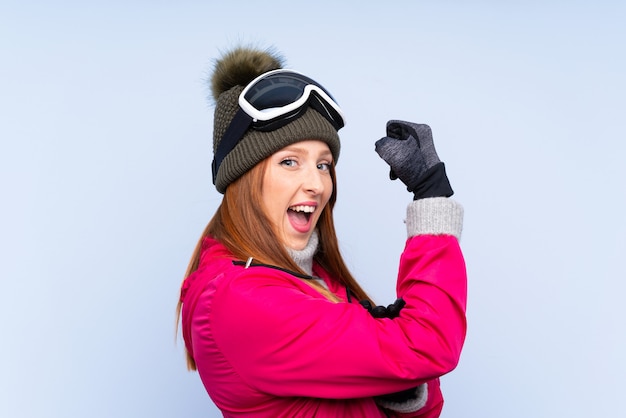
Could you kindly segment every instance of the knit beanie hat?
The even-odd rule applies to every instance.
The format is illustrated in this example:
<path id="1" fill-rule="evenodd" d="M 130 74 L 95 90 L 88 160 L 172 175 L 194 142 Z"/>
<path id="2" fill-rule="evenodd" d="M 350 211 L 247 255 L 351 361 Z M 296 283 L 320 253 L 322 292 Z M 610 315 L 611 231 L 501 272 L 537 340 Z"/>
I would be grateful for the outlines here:
<path id="1" fill-rule="evenodd" d="M 284 147 L 300 141 L 315 139 L 324 141 L 328 145 L 336 163 L 340 150 L 340 141 L 336 130 L 326 118 L 312 108 L 308 108 L 300 117 L 277 129 L 269 131 L 261 131 L 250 127 L 237 144 L 223 159 L 214 178 L 216 188 L 220 193 L 224 193 L 228 185 L 244 174 L 258 163 Z M 281 69 L 283 61 L 281 57 L 267 50 L 263 51 L 249 48 L 239 47 L 222 56 L 216 63 L 211 80 L 211 90 L 215 102 L 213 144 L 214 155 L 224 135 L 239 108 L 238 99 L 245 86 L 258 76 L 272 70 Z"/>

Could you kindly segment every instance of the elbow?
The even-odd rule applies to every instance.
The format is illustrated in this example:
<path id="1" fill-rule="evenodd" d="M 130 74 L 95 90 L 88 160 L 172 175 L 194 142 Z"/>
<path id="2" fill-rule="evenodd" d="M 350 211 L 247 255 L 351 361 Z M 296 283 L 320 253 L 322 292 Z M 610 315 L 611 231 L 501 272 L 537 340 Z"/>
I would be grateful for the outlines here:
<path id="1" fill-rule="evenodd" d="M 460 335 L 456 338 L 451 338 L 440 340 L 437 348 L 432 355 L 432 362 L 436 369 L 437 375 L 441 376 L 451 372 L 458 366 L 464 341 L 464 335 Z"/>
<path id="2" fill-rule="evenodd" d="M 452 371 L 458 366 L 460 359 L 466 336 L 467 326 L 467 322 L 464 311 L 459 310 L 452 321 L 448 315 L 448 320 L 440 322 L 432 328 L 433 334 L 433 349 L 432 354 L 434 362 L 439 368 L 440 375 L 444 375 Z"/>
<path id="3" fill-rule="evenodd" d="M 439 371 L 438 376 L 442 376 L 451 372 L 457 367 L 460 359 L 460 353 L 456 354 L 457 353 L 448 353 L 448 355 L 442 356 L 438 359 L 439 361 Z"/>
<path id="4" fill-rule="evenodd" d="M 431 371 L 434 376 L 441 376 L 451 372 L 458 366 L 465 339 L 466 331 L 465 321 L 459 321 L 455 322 L 447 321 L 444 326 L 442 323 L 430 327 L 430 332 L 426 334 L 427 338 L 423 338 L 420 350 L 422 358 L 426 360 L 432 368 Z"/>

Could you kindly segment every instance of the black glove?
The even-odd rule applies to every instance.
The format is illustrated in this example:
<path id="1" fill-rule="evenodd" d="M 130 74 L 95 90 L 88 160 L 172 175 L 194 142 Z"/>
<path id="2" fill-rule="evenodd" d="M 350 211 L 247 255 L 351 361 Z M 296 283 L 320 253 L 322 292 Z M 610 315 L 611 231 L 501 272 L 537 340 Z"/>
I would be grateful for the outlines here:
<path id="1" fill-rule="evenodd" d="M 387 122 L 387 136 L 382 138 L 375 143 L 375 149 L 379 156 L 390 165 L 390 177 L 393 181 L 398 178 L 407 186 L 407 190 L 414 193 L 414 200 L 430 197 L 451 197 L 453 192 L 446 174 L 444 163 L 440 161 L 434 146 L 431 129 L 428 125 L 394 120 Z"/>
<path id="2" fill-rule="evenodd" d="M 362 300 L 358 302 L 375 318 L 388 318 L 392 319 L 398 317 L 401 310 L 405 305 L 406 303 L 402 298 L 398 298 L 394 303 L 387 306 L 388 307 L 380 306 L 373 306 L 369 300 Z"/>

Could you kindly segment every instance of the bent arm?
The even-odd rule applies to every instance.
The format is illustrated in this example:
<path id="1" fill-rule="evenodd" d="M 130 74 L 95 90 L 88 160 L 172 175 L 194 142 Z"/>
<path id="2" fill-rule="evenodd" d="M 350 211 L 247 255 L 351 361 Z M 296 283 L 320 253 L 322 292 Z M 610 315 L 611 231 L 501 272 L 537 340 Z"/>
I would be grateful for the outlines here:
<path id="1" fill-rule="evenodd" d="M 397 286 L 398 294 L 408 303 L 396 319 L 375 319 L 358 304 L 332 303 L 300 280 L 288 274 L 261 267 L 244 270 L 234 279 L 216 291 L 213 303 L 212 331 L 217 345 L 227 360 L 246 383 L 266 393 L 278 396 L 301 396 L 327 398 L 354 398 L 374 396 L 407 389 L 444 375 L 456 367 L 465 335 L 466 272 L 462 254 L 456 236 L 426 234 L 409 238 L 401 259 Z"/>

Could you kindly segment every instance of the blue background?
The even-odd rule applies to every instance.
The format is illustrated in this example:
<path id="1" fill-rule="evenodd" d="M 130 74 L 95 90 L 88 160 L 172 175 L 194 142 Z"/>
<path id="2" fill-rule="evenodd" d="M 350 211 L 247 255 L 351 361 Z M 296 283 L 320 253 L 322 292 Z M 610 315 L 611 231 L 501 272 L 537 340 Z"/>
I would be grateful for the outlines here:
<path id="1" fill-rule="evenodd" d="M 339 194 L 336 218 L 341 247 L 352 271 L 378 302 L 393 301 L 396 264 L 405 239 L 404 212 L 410 197 L 399 182 L 389 182 L 387 167 L 372 150 L 388 119 L 402 119 L 431 124 L 439 153 L 466 214 L 463 241 L 469 275 L 468 338 L 458 369 L 442 379 L 446 403 L 442 417 L 556 417 L 620 416 L 625 389 L 626 315 L 623 308 L 626 198 L 624 152 L 626 7 L 616 1 L 437 2 L 415 1 L 360 2 L 212 1 L 5 1 L 0 2 L 0 417 L 219 417 L 196 374 L 185 370 L 182 341 L 175 342 L 174 313 L 179 285 L 195 242 L 221 199 L 210 182 L 212 108 L 206 83 L 214 57 L 238 43 L 275 47 L 285 55 L 288 65 L 322 82 L 340 102 L 347 116 L 338 168 Z"/>

